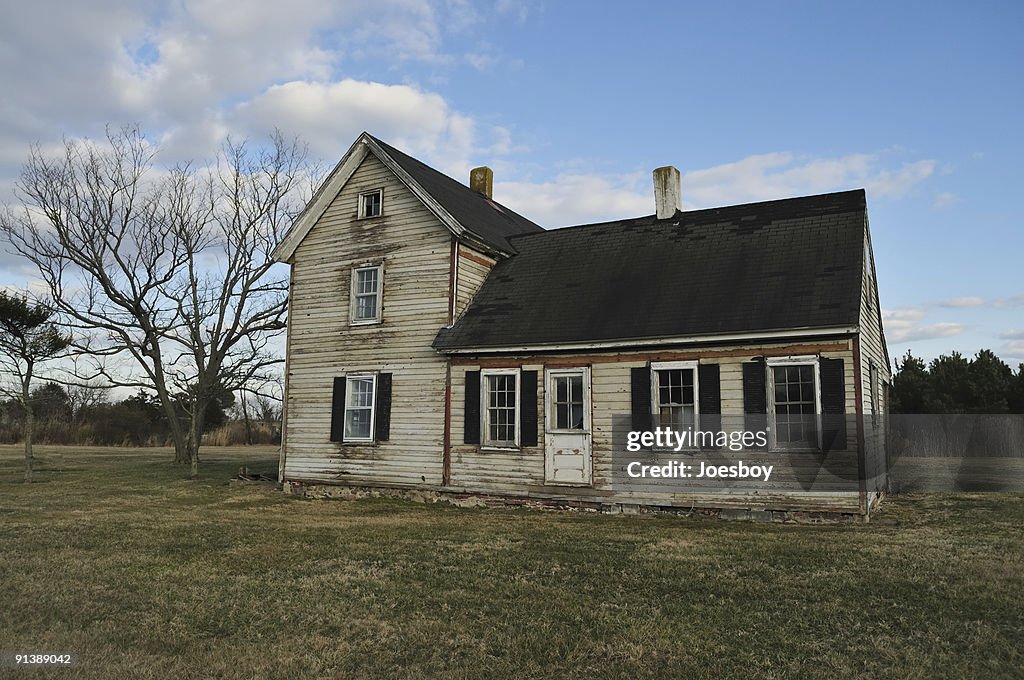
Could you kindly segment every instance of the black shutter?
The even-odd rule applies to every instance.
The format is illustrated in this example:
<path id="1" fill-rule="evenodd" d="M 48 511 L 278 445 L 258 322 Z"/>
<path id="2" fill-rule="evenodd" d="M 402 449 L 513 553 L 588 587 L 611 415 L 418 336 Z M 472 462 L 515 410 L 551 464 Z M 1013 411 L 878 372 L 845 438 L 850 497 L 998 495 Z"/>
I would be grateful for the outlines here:
<path id="1" fill-rule="evenodd" d="M 698 369 L 699 397 L 699 409 L 700 413 L 699 430 L 718 433 L 721 429 L 721 402 L 720 379 L 720 366 L 716 364 L 699 364 Z"/>
<path id="2" fill-rule="evenodd" d="M 632 416 L 631 423 L 633 431 L 652 431 L 651 400 L 651 376 L 649 367 L 631 368 L 631 402 Z"/>
<path id="3" fill-rule="evenodd" d="M 538 446 L 538 371 L 522 371 L 520 375 L 520 405 L 521 447 Z"/>
<path id="4" fill-rule="evenodd" d="M 331 417 L 330 436 L 330 441 L 335 442 L 342 442 L 344 429 L 344 415 L 346 384 L 346 377 L 335 377 L 333 385 Z"/>
<path id="5" fill-rule="evenodd" d="M 392 395 L 392 373 L 382 373 L 377 376 L 375 418 L 375 427 L 374 440 L 379 441 L 388 441 L 390 434 L 390 422 Z"/>
<path id="6" fill-rule="evenodd" d="M 845 450 L 847 446 L 847 432 L 845 410 L 846 401 L 845 384 L 845 368 L 843 359 L 834 359 L 820 358 L 819 367 L 821 382 L 820 388 L 823 430 L 822 435 L 822 443 L 824 451 L 837 450 Z"/>
<path id="7" fill-rule="evenodd" d="M 758 358 L 750 362 L 743 362 L 743 386 L 745 423 L 744 427 L 747 432 L 757 433 L 767 430 L 766 364 L 764 358 Z"/>
<path id="8" fill-rule="evenodd" d="M 480 438 L 480 371 L 465 371 L 465 380 L 464 419 L 464 444 L 480 444 Z"/>

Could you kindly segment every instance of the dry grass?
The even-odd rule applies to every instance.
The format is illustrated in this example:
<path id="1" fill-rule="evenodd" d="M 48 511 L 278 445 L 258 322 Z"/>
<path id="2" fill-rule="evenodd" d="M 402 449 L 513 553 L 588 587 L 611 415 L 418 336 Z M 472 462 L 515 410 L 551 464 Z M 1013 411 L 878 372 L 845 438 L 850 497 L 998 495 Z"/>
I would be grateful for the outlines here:
<path id="1" fill-rule="evenodd" d="M 23 485 L 18 447 L 0 447 L 0 650 L 69 651 L 78 657 L 74 669 L 0 671 L 2 677 L 148 678 L 553 677 L 1014 677 L 1024 665 L 1024 574 L 1018 565 L 1024 551 L 1024 497 L 1018 494 L 932 494 L 900 497 L 886 504 L 881 523 L 853 526 L 798 526 L 716 522 L 667 517 L 622 517 L 456 508 L 381 500 L 303 502 L 261 487 L 227 484 L 239 465 L 268 472 L 275 468 L 274 449 L 207 449 L 200 481 L 188 482 L 166 449 L 41 448 L 40 483 Z"/>

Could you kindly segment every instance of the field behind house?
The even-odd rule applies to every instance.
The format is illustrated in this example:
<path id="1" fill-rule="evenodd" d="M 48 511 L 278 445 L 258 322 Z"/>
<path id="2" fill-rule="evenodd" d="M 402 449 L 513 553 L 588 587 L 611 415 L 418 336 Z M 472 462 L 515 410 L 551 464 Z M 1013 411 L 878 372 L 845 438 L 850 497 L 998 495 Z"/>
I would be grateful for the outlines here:
<path id="1" fill-rule="evenodd" d="M 0 668 L 0 677 L 122 678 L 581 677 L 1020 677 L 1024 663 L 1024 499 L 1020 494 L 918 494 L 890 498 L 877 522 L 865 525 L 769 525 L 656 516 L 608 516 L 513 510 L 474 510 L 387 500 L 311 501 L 288 498 L 266 486 L 228 484 L 240 465 L 268 473 L 277 468 L 273 448 L 206 448 L 199 481 L 186 481 L 166 449 L 40 448 L 38 484 L 22 485 L 20 449 L 0 446 L 0 651 L 11 652 L 69 652 L 76 657 L 73 669 Z"/>

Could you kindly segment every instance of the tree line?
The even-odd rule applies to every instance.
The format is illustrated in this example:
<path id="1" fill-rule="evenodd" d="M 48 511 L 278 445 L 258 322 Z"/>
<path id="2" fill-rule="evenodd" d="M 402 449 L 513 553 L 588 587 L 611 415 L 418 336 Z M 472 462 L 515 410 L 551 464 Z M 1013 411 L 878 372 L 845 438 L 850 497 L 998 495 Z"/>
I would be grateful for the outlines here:
<path id="1" fill-rule="evenodd" d="M 983 349 L 970 360 L 957 352 L 942 355 L 927 363 L 907 352 L 905 356 L 896 360 L 890 393 L 890 412 L 898 414 L 1024 414 L 1024 364 L 1019 364 L 1016 373 L 991 350 Z"/>
<path id="2" fill-rule="evenodd" d="M 36 443 L 59 445 L 134 446 L 164 446 L 172 443 L 171 429 L 158 399 L 142 390 L 121 400 L 111 401 L 104 389 L 67 387 L 54 383 L 45 383 L 33 389 L 26 404 L 15 398 L 0 402 L 0 443 L 10 444 L 24 441 L 26 417 L 31 411 L 34 422 L 34 439 Z M 266 398 L 256 399 L 254 405 L 243 404 L 230 393 L 224 392 L 207 406 L 204 435 L 216 444 L 271 444 L 280 442 L 280 402 Z M 185 420 L 190 407 L 186 402 L 188 395 L 179 395 L 178 417 Z"/>

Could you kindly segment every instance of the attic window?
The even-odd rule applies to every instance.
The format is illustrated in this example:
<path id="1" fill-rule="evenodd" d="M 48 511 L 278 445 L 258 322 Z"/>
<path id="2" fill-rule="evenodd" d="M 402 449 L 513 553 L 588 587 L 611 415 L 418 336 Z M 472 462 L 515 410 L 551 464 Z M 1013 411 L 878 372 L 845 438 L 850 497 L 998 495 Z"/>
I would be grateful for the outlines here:
<path id="1" fill-rule="evenodd" d="M 382 189 L 377 189 L 372 191 L 360 193 L 358 199 L 358 216 L 360 219 L 380 216 L 382 211 Z"/>

